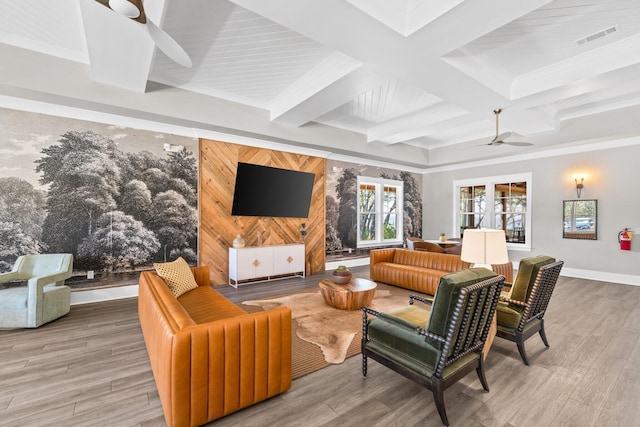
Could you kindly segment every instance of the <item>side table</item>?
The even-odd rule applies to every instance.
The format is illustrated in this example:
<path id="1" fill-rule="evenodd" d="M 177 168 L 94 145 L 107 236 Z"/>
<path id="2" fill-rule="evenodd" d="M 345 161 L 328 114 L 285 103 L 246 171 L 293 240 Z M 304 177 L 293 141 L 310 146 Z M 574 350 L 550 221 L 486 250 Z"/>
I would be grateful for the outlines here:
<path id="1" fill-rule="evenodd" d="M 320 289 L 326 304 L 335 308 L 345 310 L 356 310 L 370 304 L 375 294 L 377 284 L 371 280 L 360 278 L 354 278 L 348 283 L 343 285 L 339 285 L 328 279 L 322 280 L 319 284 Z"/>

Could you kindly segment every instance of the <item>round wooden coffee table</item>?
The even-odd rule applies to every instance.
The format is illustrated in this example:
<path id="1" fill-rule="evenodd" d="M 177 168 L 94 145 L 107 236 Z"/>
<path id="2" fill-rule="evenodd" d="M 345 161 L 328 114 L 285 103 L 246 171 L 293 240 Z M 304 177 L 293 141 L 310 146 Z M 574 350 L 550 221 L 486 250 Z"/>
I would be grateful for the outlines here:
<path id="1" fill-rule="evenodd" d="M 360 278 L 354 278 L 348 283 L 343 285 L 339 285 L 328 279 L 322 281 L 318 284 L 326 304 L 335 308 L 345 310 L 356 310 L 370 304 L 375 294 L 377 284 L 371 280 Z"/>

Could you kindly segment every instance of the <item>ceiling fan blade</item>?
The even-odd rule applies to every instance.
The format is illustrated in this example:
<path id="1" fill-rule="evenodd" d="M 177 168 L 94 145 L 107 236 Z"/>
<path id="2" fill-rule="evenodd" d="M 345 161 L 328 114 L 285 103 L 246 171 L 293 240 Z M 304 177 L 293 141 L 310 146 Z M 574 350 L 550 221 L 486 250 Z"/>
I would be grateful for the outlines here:
<path id="1" fill-rule="evenodd" d="M 495 146 L 504 144 L 516 146 L 530 146 L 534 144 L 525 142 L 516 142 L 504 141 L 512 135 L 512 132 L 506 132 L 499 134 L 499 116 L 503 109 L 499 108 L 493 111 L 495 115 L 496 121 L 496 135 L 493 140 L 486 145 Z"/>
<path id="2" fill-rule="evenodd" d="M 120 15 L 138 22 L 142 24 L 146 23 L 146 17 L 142 3 L 140 0 L 95 0 L 99 3 Z"/>
<path id="3" fill-rule="evenodd" d="M 512 133 L 510 132 L 506 132 L 495 136 L 494 139 L 490 142 L 496 142 L 501 141 L 499 142 L 504 142 L 504 140 L 510 137 Z"/>
<path id="4" fill-rule="evenodd" d="M 150 36 L 157 46 L 163 52 L 176 63 L 187 68 L 192 68 L 192 62 L 189 56 L 179 44 L 174 39 L 149 19 L 147 19 L 146 27 Z"/>
<path id="5" fill-rule="evenodd" d="M 507 141 L 503 141 L 503 143 L 514 146 L 532 146 L 533 144 L 534 143 L 525 142 Z"/>
<path id="6" fill-rule="evenodd" d="M 97 2 L 110 9 L 119 15 L 137 22 L 144 28 L 159 49 L 163 51 L 167 56 L 180 65 L 188 68 L 192 68 L 192 62 L 189 56 L 179 44 L 170 36 L 147 17 L 144 10 L 141 0 L 96 0 Z"/>

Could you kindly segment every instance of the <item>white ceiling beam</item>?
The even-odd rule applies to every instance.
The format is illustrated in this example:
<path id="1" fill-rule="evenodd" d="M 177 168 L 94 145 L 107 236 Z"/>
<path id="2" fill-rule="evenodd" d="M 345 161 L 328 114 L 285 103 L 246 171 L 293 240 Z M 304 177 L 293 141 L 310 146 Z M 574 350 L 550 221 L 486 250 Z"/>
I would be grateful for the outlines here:
<path id="1" fill-rule="evenodd" d="M 592 49 L 566 61 L 562 61 L 515 77 L 512 87 L 512 98 L 518 98 L 587 79 L 640 63 L 640 33 L 595 49 Z"/>
<path id="2" fill-rule="evenodd" d="M 424 136 L 428 134 L 432 125 L 441 122 L 466 115 L 468 112 L 457 106 L 441 102 L 436 105 L 408 115 L 402 116 L 396 119 L 390 120 L 367 131 L 367 142 L 377 141 L 389 144 L 397 143 Z"/>
<path id="3" fill-rule="evenodd" d="M 381 81 L 360 62 L 339 52 L 334 52 L 317 66 L 295 82 L 272 101 L 270 105 L 270 116 L 272 121 L 278 123 L 296 127 L 301 126 L 348 102 Z"/>
<path id="4" fill-rule="evenodd" d="M 406 37 L 438 18 L 442 15 L 460 4 L 464 0 L 432 0 L 406 1 L 398 0 L 391 2 L 384 0 L 345 0 L 354 6 L 371 16 L 393 30 Z"/>
<path id="5" fill-rule="evenodd" d="M 504 0 L 467 0 L 406 39 L 394 31 L 380 31 L 380 23 L 342 0 L 326 0 L 322 2 L 311 0 L 299 0 L 295 2 L 284 0 L 231 0 L 241 6 L 347 55 L 371 65 L 380 76 L 396 76 L 470 112 L 490 114 L 493 109 L 508 105 L 510 100 L 441 59 L 440 56 L 450 52 L 550 2 L 552 0 L 533 0 L 525 2 L 515 2 Z M 521 114 L 531 116 L 527 123 L 527 129 L 534 129 L 538 132 L 552 130 L 553 118 L 544 116 L 539 112 L 534 114 L 522 109 Z M 487 19 L 487 10 L 493 11 Z M 481 15 L 485 19 L 475 19 Z M 333 31 L 325 31 L 330 26 Z"/>

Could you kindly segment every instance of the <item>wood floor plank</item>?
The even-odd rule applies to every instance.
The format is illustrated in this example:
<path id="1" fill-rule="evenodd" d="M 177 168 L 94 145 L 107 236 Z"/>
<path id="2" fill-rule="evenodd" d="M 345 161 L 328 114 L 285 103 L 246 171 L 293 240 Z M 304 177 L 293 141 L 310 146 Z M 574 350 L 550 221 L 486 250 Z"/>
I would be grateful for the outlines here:
<path id="1" fill-rule="evenodd" d="M 570 398 L 566 402 L 563 408 L 558 413 L 554 421 L 559 425 L 570 427 L 582 427 L 597 426 L 596 421 L 600 412 L 597 407 L 586 405 Z"/>
<path id="2" fill-rule="evenodd" d="M 576 426 L 634 426 L 640 417 L 637 397 L 640 393 L 640 287 L 581 279 L 560 277 L 546 317 L 547 333 L 552 348 L 547 349 L 537 335 L 528 340 L 526 346 L 532 366 L 523 365 L 514 343 L 499 339 L 495 340 L 486 362 L 486 373 L 491 391 L 485 394 L 475 374 L 471 374 L 445 392 L 445 400 L 451 425 L 477 427 L 519 427 L 549 425 Z M 0 331 L 0 426 L 92 426 L 100 425 L 154 427 L 166 426 L 137 316 L 137 298 L 74 306 L 68 315 L 37 329 Z M 392 371 L 370 360 L 367 378 L 363 379 L 360 370 L 360 355 L 295 380 L 290 391 L 214 422 L 212 426 L 426 426 L 441 426 L 431 393 Z M 235 302 L 301 292 L 316 291 L 325 274 L 238 287 L 220 286 L 215 289 Z M 354 276 L 368 278 L 368 266 L 353 268 Z"/>

